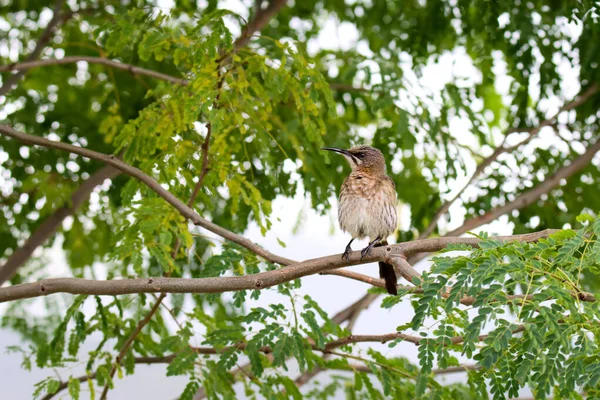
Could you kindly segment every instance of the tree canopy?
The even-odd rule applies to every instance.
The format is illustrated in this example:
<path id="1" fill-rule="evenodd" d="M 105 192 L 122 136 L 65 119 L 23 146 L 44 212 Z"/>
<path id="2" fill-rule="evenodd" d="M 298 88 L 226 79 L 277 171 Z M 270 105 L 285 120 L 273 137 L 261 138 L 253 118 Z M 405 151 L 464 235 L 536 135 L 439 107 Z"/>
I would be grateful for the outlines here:
<path id="1" fill-rule="evenodd" d="M 23 368 L 48 368 L 49 377 L 31 389 L 37 399 L 64 395 L 106 398 L 124 374 L 135 374 L 137 364 L 167 363 L 167 376 L 189 376 L 180 398 L 232 398 L 241 393 L 248 398 L 444 398 L 510 398 L 527 386 L 537 398 L 600 398 L 599 310 L 594 292 L 600 285 L 600 143 L 598 132 L 600 113 L 600 28 L 597 1 L 524 0 L 501 2 L 485 0 L 343 1 L 248 0 L 229 10 L 225 1 L 0 0 L 0 209 L 0 297 L 3 326 L 22 336 Z M 392 245 L 375 249 L 364 261 L 356 251 L 347 263 L 337 254 L 311 260 L 292 260 L 283 252 L 261 247 L 243 235 L 252 223 L 264 234 L 271 230 L 275 198 L 305 197 L 316 211 L 329 214 L 347 169 L 318 150 L 324 146 L 346 147 L 367 142 L 383 152 L 397 189 L 403 219 Z M 379 335 L 362 335 L 352 329 L 363 310 L 385 293 L 382 280 L 342 268 L 382 260 L 392 263 L 400 276 L 399 296 L 384 296 L 380 307 L 392 309 L 408 298 L 415 313 L 410 323 Z M 365 282 L 365 296 L 333 316 L 309 296 L 297 297 L 303 277 L 320 273 Z M 356 345 L 372 342 L 418 347 L 418 364 Z M 56 276 L 45 261 L 46 251 L 61 242 L 69 274 Z M 84 362 L 87 375 L 60 380 L 51 375 L 52 368 Z M 250 307 L 267 289 L 287 297 L 293 308 L 274 302 L 267 307 Z M 485 232 L 487 224 L 500 219 L 511 226 L 514 236 L 495 237 Z M 443 384 L 437 376 L 459 370 L 467 376 L 461 383 Z M 322 371 L 335 371 L 322 386 L 311 388 L 305 384 Z M 79 351 L 92 335 L 102 337 L 94 352 Z M 429 262 L 421 274 L 413 267 L 426 257 Z M 222 243 L 202 234 L 205 229 L 222 238 Z M 44 315 L 30 313 L 43 301 Z M 191 343 L 200 333 L 201 347 Z M 433 84 L 432 74 L 445 73 Z"/>

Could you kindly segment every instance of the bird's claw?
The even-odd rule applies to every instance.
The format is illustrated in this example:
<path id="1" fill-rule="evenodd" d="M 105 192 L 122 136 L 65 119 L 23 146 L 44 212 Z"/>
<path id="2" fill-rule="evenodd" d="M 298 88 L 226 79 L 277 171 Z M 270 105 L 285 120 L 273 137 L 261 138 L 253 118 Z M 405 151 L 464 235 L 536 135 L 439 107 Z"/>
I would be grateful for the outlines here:
<path id="1" fill-rule="evenodd" d="M 371 246 L 367 246 L 367 247 L 361 250 L 361 260 L 368 255 L 371 249 Z"/>
<path id="2" fill-rule="evenodd" d="M 349 262 L 349 256 L 352 250 L 351 248 L 346 248 L 343 254 L 342 255 L 342 259 L 346 261 L 347 262 Z"/>

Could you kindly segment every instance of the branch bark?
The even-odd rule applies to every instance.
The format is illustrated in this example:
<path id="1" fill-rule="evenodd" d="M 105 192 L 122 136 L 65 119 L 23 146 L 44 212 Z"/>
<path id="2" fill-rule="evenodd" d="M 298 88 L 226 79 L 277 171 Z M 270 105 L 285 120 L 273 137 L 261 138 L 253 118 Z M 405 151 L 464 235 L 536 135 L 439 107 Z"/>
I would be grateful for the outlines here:
<path id="1" fill-rule="evenodd" d="M 220 293 L 224 292 L 266 288 L 306 276 L 346 266 L 364 264 L 381 260 L 393 262 L 410 254 L 439 251 L 450 244 L 464 244 L 476 247 L 481 239 L 472 237 L 448 237 L 418 240 L 373 249 L 370 254 L 362 259 L 359 251 L 352 252 L 348 263 L 338 254 L 309 260 L 278 269 L 251 275 L 208 278 L 147 278 L 112 280 L 89 280 L 77 278 L 63 278 L 47 279 L 34 283 L 28 283 L 0 288 L 0 302 L 4 302 L 47 295 L 57 293 L 104 295 L 117 295 L 139 293 Z M 493 239 L 503 241 L 520 241 L 527 242 L 536 241 L 551 234 L 553 229 L 522 235 L 492 237 Z M 341 316 L 335 316 L 334 321 L 341 320 Z"/>
<path id="2" fill-rule="evenodd" d="M 66 217 L 74 214 L 77 210 L 89 197 L 94 188 L 101 184 L 107 179 L 111 179 L 117 176 L 120 172 L 111 166 L 105 166 L 92 175 L 75 191 L 71 197 L 71 204 L 60 208 L 44 221 L 28 239 L 22 247 L 16 250 L 0 268 L 0 286 L 5 282 L 11 279 L 21 265 L 27 261 L 36 248 L 46 242 L 49 237 L 53 236 Z"/>

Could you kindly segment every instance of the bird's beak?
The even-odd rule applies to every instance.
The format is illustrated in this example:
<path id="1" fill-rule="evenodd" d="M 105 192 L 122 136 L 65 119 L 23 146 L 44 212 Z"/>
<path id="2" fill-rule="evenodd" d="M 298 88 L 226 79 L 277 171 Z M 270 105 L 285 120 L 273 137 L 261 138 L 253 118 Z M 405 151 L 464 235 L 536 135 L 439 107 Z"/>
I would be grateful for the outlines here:
<path id="1" fill-rule="evenodd" d="M 335 152 L 340 154 L 344 156 L 352 166 L 356 166 L 360 164 L 359 160 L 350 152 L 347 150 L 338 148 L 328 147 L 324 147 L 326 148 L 321 148 L 321 150 L 325 150 Z"/>
<path id="2" fill-rule="evenodd" d="M 352 154 L 347 150 L 338 148 L 328 147 L 323 147 L 325 148 L 321 148 L 321 150 L 325 150 L 334 152 L 350 157 L 352 157 Z"/>

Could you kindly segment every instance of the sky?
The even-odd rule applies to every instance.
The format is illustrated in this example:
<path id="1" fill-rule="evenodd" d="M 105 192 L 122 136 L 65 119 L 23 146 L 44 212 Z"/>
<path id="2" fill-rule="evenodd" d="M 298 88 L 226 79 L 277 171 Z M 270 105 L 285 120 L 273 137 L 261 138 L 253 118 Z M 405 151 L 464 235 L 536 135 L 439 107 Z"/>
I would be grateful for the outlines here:
<path id="1" fill-rule="evenodd" d="M 294 260 L 303 260 L 342 252 L 350 238 L 337 227 L 336 206 L 325 215 L 320 215 L 310 208 L 310 201 L 300 194 L 293 198 L 279 198 L 273 202 L 272 228 L 263 238 L 257 226 L 252 225 L 243 235 L 273 252 Z M 31 373 L 21 369 L 21 354 L 5 354 L 3 348 L 20 344 L 20 336 L 0 328 L 0 384 L 7 399 L 29 399 L 35 383 L 55 373 L 66 380 L 70 374 L 77 376 L 84 374 L 84 363 L 55 371 L 34 369 Z M 115 387 L 110 393 L 110 399 L 129 399 L 134 393 L 137 397 L 168 399 L 178 397 L 187 382 L 187 377 L 165 377 L 166 365 L 138 366 L 134 375 L 116 380 Z M 302 288 L 297 291 L 298 299 L 307 293 L 323 308 L 332 315 L 363 296 L 368 288 L 366 284 L 336 276 L 318 275 L 302 278 Z M 447 83 L 458 77 L 463 77 L 468 85 L 481 79 L 464 50 L 458 49 L 444 55 L 425 69 L 422 77 L 407 75 L 423 90 L 437 92 Z M 414 314 L 407 300 L 390 310 L 382 309 L 380 305 L 381 298 L 362 313 L 354 328 L 354 334 L 378 334 L 395 332 L 396 327 L 410 321 Z M 357 41 L 358 34 L 352 25 L 338 23 L 334 18 L 323 16 L 328 19 L 319 39 L 309 45 L 309 49 L 326 48 L 356 48 L 366 55 L 369 51 L 365 44 Z M 384 345 L 375 343 L 358 346 L 364 349 L 370 346 L 390 356 L 403 356 L 418 364 L 416 346 L 409 344 L 403 344 L 391 349 Z M 51 276 L 58 277 L 67 275 L 66 261 L 58 243 L 44 254 L 50 261 Z M 564 62 L 559 69 L 565 77 L 564 97 L 569 99 L 579 91 L 577 72 Z M 455 117 L 450 124 L 451 131 L 460 142 L 468 142 L 471 137 L 464 120 Z M 512 234 L 512 229 L 505 216 L 496 221 L 477 230 L 497 234 Z M 450 185 L 446 198 L 452 198 L 465 183 L 476 167 L 472 160 L 463 175 Z M 459 202 L 450 208 L 451 222 L 442 222 L 445 229 L 450 230 L 461 225 L 463 217 Z M 287 299 L 268 289 L 253 306 L 263 306 L 275 302 L 287 303 Z M 546 147 L 553 139 L 549 132 L 542 131 L 532 145 Z M 377 277 L 377 264 L 368 264 L 350 268 Z M 224 6 L 245 16 L 245 8 L 240 1 L 231 0 Z M 407 227 L 410 211 L 407 207 L 400 206 L 400 226 Z M 563 98 L 547 102 L 548 115 L 554 113 L 562 103 Z M 496 83 L 499 93 L 506 95 L 507 77 L 500 77 Z M 98 343 L 98 338 L 92 337 L 82 350 L 82 355 Z M 464 379 L 464 374 L 454 374 L 439 379 Z M 160 9 L 166 11 L 172 2 L 167 0 L 160 2 Z M 366 245 L 366 241 L 355 241 L 353 247 L 358 250 Z M 426 269 L 429 264 L 426 260 L 415 266 L 420 271 Z M 509 145 L 523 139 L 518 134 L 508 140 Z M 476 188 L 470 188 L 465 193 L 466 197 L 476 195 Z M 576 36 L 578 32 L 578 26 L 565 26 Z M 499 59 L 496 66 L 498 73 L 502 75 L 503 64 Z M 369 130 L 362 133 L 367 143 L 370 137 Z M 297 233 L 291 230 L 301 220 Z M 480 149 L 485 154 L 491 153 L 492 149 Z M 235 34 L 239 32 L 238 27 L 231 27 Z M 82 385 L 84 399 L 86 398 L 85 385 Z M 286 244 L 285 249 L 280 245 L 279 240 Z M 399 187 L 398 191 L 410 189 Z M 196 340 L 201 341 L 200 332 Z"/>

